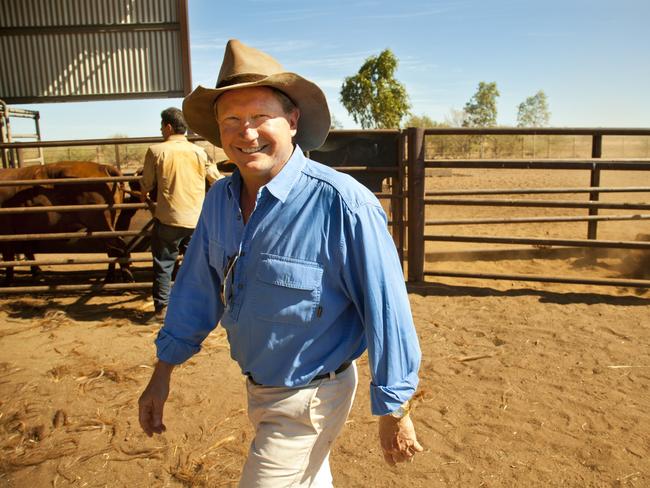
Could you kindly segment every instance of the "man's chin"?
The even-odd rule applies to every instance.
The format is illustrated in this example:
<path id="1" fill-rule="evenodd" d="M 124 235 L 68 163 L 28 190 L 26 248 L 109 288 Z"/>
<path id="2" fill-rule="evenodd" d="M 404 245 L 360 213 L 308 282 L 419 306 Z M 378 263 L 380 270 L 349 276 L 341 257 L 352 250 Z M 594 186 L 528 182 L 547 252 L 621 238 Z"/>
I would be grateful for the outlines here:
<path id="1" fill-rule="evenodd" d="M 248 172 L 264 172 L 269 170 L 273 165 L 271 160 L 267 157 L 258 157 L 238 158 L 240 159 L 234 163 L 242 170 L 246 170 Z"/>

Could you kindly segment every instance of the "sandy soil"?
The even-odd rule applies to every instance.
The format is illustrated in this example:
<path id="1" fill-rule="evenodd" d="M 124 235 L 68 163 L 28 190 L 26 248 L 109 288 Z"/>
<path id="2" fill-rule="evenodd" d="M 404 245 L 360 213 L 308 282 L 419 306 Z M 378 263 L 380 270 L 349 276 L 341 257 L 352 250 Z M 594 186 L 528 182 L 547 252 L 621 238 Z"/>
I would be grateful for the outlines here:
<path id="1" fill-rule="evenodd" d="M 331 461 L 337 487 L 526 486 L 646 486 L 650 484 L 650 294 L 605 294 L 589 291 L 574 294 L 556 285 L 555 290 L 438 285 L 412 290 L 410 297 L 423 351 L 420 396 L 414 416 L 425 451 L 412 465 L 391 468 L 383 464 L 376 437 L 376 422 L 369 412 L 367 364 L 364 356 L 360 361 L 360 390 L 346 429 L 334 448 Z M 167 434 L 150 439 L 140 432 L 137 421 L 137 398 L 151 371 L 157 327 L 144 325 L 150 304 L 146 295 L 127 294 L 117 297 L 108 296 L 5 298 L 0 301 L 0 486 L 16 487 L 75 486 L 235 486 L 251 436 L 245 413 L 244 381 L 230 357 L 224 334 L 219 330 L 208 339 L 202 352 L 176 371 L 166 413 Z"/>
<path id="2" fill-rule="evenodd" d="M 650 291 L 588 286 L 442 279 L 425 287 L 411 288 L 410 299 L 423 353 L 419 399 L 413 416 L 425 451 L 410 465 L 391 468 L 384 464 L 377 441 L 377 424 L 369 412 L 367 359 L 360 358 L 360 388 L 349 422 L 332 451 L 332 464 L 336 487 L 643 487 L 650 486 Z M 147 293 L 128 293 L 112 296 L 0 296 L 0 487 L 136 487 L 235 486 L 252 435 L 245 413 L 244 379 L 230 357 L 226 337 L 220 329 L 208 338 L 201 353 L 176 370 L 166 413 L 167 434 L 149 439 L 138 429 L 136 401 L 152 370 L 157 326 L 145 325 L 152 306 Z M 427 269 L 452 269 L 507 273 L 537 273 L 619 278 L 626 276 L 621 255 L 603 256 L 588 262 L 578 256 L 546 258 L 523 256 L 473 262 L 464 258 L 435 260 L 436 253 L 467 248 L 429 242 Z M 583 176 L 553 180 L 556 175 L 526 173 L 525 182 L 511 174 L 454 172 L 450 178 L 430 178 L 429 187 L 478 188 L 492 187 L 587 186 Z M 510 226 L 509 235 L 585 238 L 586 223 L 561 226 Z M 648 221 L 605 223 L 599 229 L 602 238 L 634 239 L 638 232 L 648 232 Z M 494 227 L 475 228 L 428 228 L 428 233 L 495 233 Z M 427 219 L 461 216 L 448 207 L 428 208 Z M 474 209 L 473 216 L 483 215 L 482 209 Z M 634 261 L 649 270 L 647 261 Z M 628 179 L 610 184 L 630 184 Z M 506 208 L 499 215 L 513 215 Z"/>

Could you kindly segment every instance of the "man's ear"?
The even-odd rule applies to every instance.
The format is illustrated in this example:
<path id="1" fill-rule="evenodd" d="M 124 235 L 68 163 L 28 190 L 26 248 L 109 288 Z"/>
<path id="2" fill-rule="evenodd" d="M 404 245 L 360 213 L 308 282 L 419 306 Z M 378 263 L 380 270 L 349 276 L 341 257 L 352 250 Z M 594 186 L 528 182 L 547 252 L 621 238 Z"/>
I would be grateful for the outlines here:
<path id="1" fill-rule="evenodd" d="M 294 138 L 297 133 L 298 127 L 298 121 L 300 117 L 300 111 L 297 107 L 289 114 L 288 119 L 290 126 L 291 132 L 292 138 L 293 136 Z"/>

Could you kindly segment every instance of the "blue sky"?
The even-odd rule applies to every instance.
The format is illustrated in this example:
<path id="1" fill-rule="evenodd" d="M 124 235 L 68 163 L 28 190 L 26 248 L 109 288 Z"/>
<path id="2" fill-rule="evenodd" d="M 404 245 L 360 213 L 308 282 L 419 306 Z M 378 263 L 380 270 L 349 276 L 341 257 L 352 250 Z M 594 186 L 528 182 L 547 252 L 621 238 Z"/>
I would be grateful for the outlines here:
<path id="1" fill-rule="evenodd" d="M 479 81 L 497 82 L 501 95 L 498 100 L 498 124 L 515 125 L 517 104 L 543 88 L 550 104 L 552 126 L 573 127 L 650 127 L 650 0 L 547 0 L 543 2 L 508 0 L 429 1 L 341 0 L 315 2 L 290 0 L 252 0 L 232 2 L 189 0 L 192 71 L 194 85 L 214 86 L 227 40 L 235 37 L 276 57 L 287 68 L 319 84 L 326 94 L 332 112 L 345 128 L 357 128 L 339 101 L 339 91 L 345 77 L 355 74 L 366 58 L 390 47 L 400 61 L 396 77 L 404 84 L 410 96 L 413 112 L 442 122 L 452 109 L 461 109 L 475 91 Z M 118 133 L 130 136 L 159 135 L 159 111 L 171 105 L 181 106 L 181 99 L 24 105 L 41 112 L 43 136 L 47 140 L 109 137 Z"/>

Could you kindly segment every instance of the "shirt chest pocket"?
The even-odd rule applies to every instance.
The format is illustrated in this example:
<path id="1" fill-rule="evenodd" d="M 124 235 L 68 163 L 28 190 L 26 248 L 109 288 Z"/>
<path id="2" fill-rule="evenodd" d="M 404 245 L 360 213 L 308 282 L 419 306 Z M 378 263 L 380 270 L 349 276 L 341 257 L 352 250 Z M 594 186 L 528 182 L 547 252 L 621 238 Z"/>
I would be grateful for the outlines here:
<path id="1" fill-rule="evenodd" d="M 225 265 L 225 250 L 223 246 L 215 240 L 211 239 L 210 238 L 208 248 L 208 257 L 210 266 L 217 272 L 220 279 L 223 279 L 223 272 Z"/>
<path id="2" fill-rule="evenodd" d="M 322 285 L 323 268 L 317 263 L 285 257 L 262 254 L 253 286 L 253 303 L 255 317 L 260 320 L 276 323 L 294 324 L 298 325 L 310 323 L 313 319 L 320 300 Z"/>

